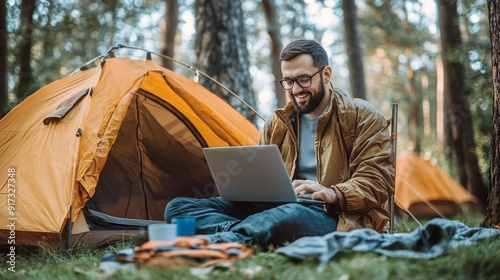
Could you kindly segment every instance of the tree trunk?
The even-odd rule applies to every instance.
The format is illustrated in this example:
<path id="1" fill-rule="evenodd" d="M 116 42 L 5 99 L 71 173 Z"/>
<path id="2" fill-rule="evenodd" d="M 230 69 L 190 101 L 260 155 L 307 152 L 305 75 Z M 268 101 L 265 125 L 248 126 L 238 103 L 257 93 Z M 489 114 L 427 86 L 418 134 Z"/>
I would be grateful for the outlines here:
<path id="1" fill-rule="evenodd" d="M 18 52 L 19 66 L 19 78 L 17 90 L 17 95 L 23 99 L 32 93 L 32 89 L 30 85 L 33 83 L 33 76 L 31 64 L 31 50 L 33 43 L 33 31 L 34 29 L 33 16 L 36 4 L 35 5 L 36 0 L 23 0 L 21 3 L 21 21 L 20 25 L 21 31 L 21 40 L 18 47 L 19 53 Z"/>
<path id="2" fill-rule="evenodd" d="M 360 43 L 358 28 L 357 8 L 354 0 L 342 0 L 342 8 L 344 15 L 343 25 L 344 27 L 345 48 L 348 58 L 349 78 L 352 96 L 357 98 L 366 99 L 366 93 L 364 77 L 364 70 L 362 60 L 362 50 Z"/>
<path id="3" fill-rule="evenodd" d="M 409 138 L 412 143 L 412 149 L 415 154 L 420 154 L 421 150 L 421 143 L 423 131 L 422 128 L 422 97 L 416 86 L 416 74 L 412 67 L 413 53 L 411 44 L 406 43 L 404 46 L 405 48 L 405 54 L 407 62 L 406 65 L 406 71 L 407 81 L 406 90 L 409 96 L 408 100 L 409 112 L 408 116 Z M 403 8 L 405 16 L 402 22 L 403 29 L 407 36 L 411 36 L 411 30 L 408 16 L 408 12 L 406 8 Z"/>
<path id="4" fill-rule="evenodd" d="M 0 5 L 0 58 L 0 119 L 7 113 L 8 107 L 8 95 L 7 78 L 8 72 L 7 57 L 8 53 L 7 48 L 8 47 L 7 40 L 8 36 L 7 27 L 7 8 L 5 3 Z"/>
<path id="5" fill-rule="evenodd" d="M 493 98 L 493 128 L 491 142 L 490 185 L 485 217 L 482 225 L 488 227 L 500 227 L 500 141 L 500 0 L 488 0 L 488 5 L 490 28 L 490 32 L 492 56 L 492 65 L 493 87 L 494 91 Z"/>
<path id="6" fill-rule="evenodd" d="M 271 55 L 270 59 L 272 60 L 272 72 L 275 79 L 274 87 L 275 85 L 276 104 L 279 109 L 285 106 L 287 102 L 286 98 L 287 96 L 283 88 L 279 85 L 278 80 L 282 78 L 281 68 L 281 64 L 279 60 L 281 50 L 283 48 L 281 40 L 282 40 L 281 36 L 279 20 L 275 0 L 263 0 L 262 2 L 264 11 L 267 21 L 267 27 L 268 33 L 270 37 L 271 43 Z"/>
<path id="7" fill-rule="evenodd" d="M 442 64 L 443 60 L 440 54 L 438 53 L 436 60 L 436 94 L 436 130 L 438 145 L 438 150 L 442 156 L 444 155 L 446 146 L 445 141 L 445 130 L 444 126 L 445 122 L 445 116 L 444 109 L 445 111 L 444 98 L 444 72 Z"/>
<path id="8" fill-rule="evenodd" d="M 249 70 L 249 59 L 243 22 L 243 13 L 241 5 L 241 1 L 227 0 L 212 1 L 210 0 L 196 0 L 195 4 L 196 24 L 196 36 L 195 48 L 197 56 L 197 67 L 204 72 L 233 91 L 247 103 L 253 107 L 255 103 L 255 97 L 252 88 L 252 81 Z M 201 76 L 200 83 L 213 92 L 225 100 L 234 108 L 244 115 L 248 116 L 251 110 L 239 100 L 220 86 L 202 77 Z"/>
<path id="9" fill-rule="evenodd" d="M 416 86 L 416 82 L 415 71 L 411 68 L 411 63 L 413 52 L 411 48 L 407 47 L 405 51 L 408 62 L 406 72 L 408 81 L 407 82 L 407 91 L 409 95 L 410 99 L 409 106 L 408 123 L 409 127 L 409 137 L 413 144 L 412 151 L 419 155 L 421 151 L 422 125 L 422 99 L 421 95 L 417 90 Z"/>
<path id="10" fill-rule="evenodd" d="M 56 33 L 54 32 L 45 32 L 45 33 L 41 41 L 42 41 L 42 57 L 44 60 L 50 58 L 52 61 L 53 57 L 53 52 L 55 44 L 60 43 L 55 39 Z M 43 28 L 47 30 L 50 30 L 50 24 L 52 21 L 52 15 L 54 15 L 55 6 L 54 4 L 54 0 L 48 0 L 47 3 L 46 24 Z"/>
<path id="11" fill-rule="evenodd" d="M 448 124 L 452 131 L 454 154 L 456 158 L 457 171 L 459 175 L 460 183 L 473 193 L 484 205 L 487 193 L 479 169 L 475 142 L 473 137 L 472 120 L 471 112 L 468 104 L 465 99 L 468 91 L 465 82 L 465 70 L 464 66 L 460 61 L 462 46 L 458 21 L 457 3 L 453 0 L 438 0 L 439 12 L 439 21 L 441 32 L 441 39 L 444 76 L 444 87 L 445 103 L 447 107 L 446 112 L 449 118 Z"/>
<path id="12" fill-rule="evenodd" d="M 164 47 L 162 51 L 163 55 L 173 58 L 175 49 L 175 39 L 177 32 L 179 20 L 179 4 L 177 0 L 165 0 L 166 10 L 165 17 L 165 21 L 166 25 Z M 174 70 L 174 65 L 172 60 L 164 58 L 162 58 L 162 62 L 165 67 L 169 69 Z"/>

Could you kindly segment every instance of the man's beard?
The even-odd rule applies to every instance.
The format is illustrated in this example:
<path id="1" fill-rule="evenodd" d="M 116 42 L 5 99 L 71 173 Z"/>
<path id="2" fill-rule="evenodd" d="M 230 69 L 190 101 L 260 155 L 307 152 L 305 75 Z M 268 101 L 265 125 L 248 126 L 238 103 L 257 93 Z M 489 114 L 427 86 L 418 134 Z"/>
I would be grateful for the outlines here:
<path id="1" fill-rule="evenodd" d="M 306 93 L 310 94 L 310 98 L 305 105 L 298 104 L 293 95 L 289 94 L 292 101 L 295 109 L 298 113 L 302 114 L 306 114 L 310 113 L 316 109 L 319 105 L 323 99 L 325 95 L 325 87 L 322 81 L 321 81 L 319 90 L 316 95 L 314 95 L 310 92 L 306 90 L 305 90 L 300 93 Z"/>

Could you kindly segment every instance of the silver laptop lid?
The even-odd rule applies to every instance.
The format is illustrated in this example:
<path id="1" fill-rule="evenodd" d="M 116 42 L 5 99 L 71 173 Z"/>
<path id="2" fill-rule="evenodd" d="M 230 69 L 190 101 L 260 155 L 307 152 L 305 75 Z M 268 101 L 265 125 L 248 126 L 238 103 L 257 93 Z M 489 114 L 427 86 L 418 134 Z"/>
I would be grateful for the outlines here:
<path id="1" fill-rule="evenodd" d="M 207 161 L 209 168 L 218 189 L 219 193 L 223 199 L 231 201 L 276 202 L 297 202 L 297 198 L 295 194 L 279 151 L 277 145 L 257 145 L 255 146 L 237 146 L 225 147 L 203 148 L 203 152 Z"/>

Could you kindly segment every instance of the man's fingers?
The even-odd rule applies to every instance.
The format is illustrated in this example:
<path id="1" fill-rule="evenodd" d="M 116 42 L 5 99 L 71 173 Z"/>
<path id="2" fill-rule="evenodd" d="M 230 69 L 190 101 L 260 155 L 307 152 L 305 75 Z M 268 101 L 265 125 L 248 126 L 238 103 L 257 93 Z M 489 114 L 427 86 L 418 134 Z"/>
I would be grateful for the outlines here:
<path id="1" fill-rule="evenodd" d="M 307 192 L 311 192 L 313 193 L 319 191 L 324 187 L 317 182 L 310 180 L 294 180 L 292 183 L 293 188 L 294 186 L 295 193 Z"/>
<path id="2" fill-rule="evenodd" d="M 328 203 L 335 204 L 333 203 L 337 203 L 337 197 L 335 191 L 331 189 L 325 188 L 324 188 L 319 191 L 313 193 L 311 197 L 311 198 L 316 199 L 320 199 Z"/>

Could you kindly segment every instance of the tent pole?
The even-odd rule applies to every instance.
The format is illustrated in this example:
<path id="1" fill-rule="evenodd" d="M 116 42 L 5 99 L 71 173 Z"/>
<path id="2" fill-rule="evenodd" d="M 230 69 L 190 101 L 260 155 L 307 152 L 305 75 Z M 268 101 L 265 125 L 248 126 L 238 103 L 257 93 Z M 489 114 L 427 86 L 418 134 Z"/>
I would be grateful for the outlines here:
<path id="1" fill-rule="evenodd" d="M 99 65 L 92 78 L 91 85 L 88 90 L 85 96 L 87 98 L 83 108 L 78 127 L 75 136 L 76 137 L 75 144 L 75 149 L 73 161 L 73 170 L 72 179 L 73 185 L 71 191 L 71 201 L 69 201 L 68 241 L 68 248 L 66 251 L 71 255 L 72 245 L 73 207 L 73 203 L 76 190 L 78 186 L 77 178 L 78 154 L 80 146 L 81 138 L 83 134 L 82 123 L 83 125 L 83 119 L 87 111 L 90 106 L 89 104 L 91 101 L 91 95 L 93 91 L 93 88 L 96 83 L 97 76 L 104 63 L 104 56 L 103 56 Z M 109 53 L 112 49 L 108 50 L 108 54 Z"/>
<path id="2" fill-rule="evenodd" d="M 397 130 L 398 108 L 398 104 L 393 102 L 392 107 L 392 113 L 391 132 L 391 136 L 393 152 L 395 158 L 393 159 L 395 160 L 394 167 L 395 168 L 394 172 L 396 173 L 396 164 L 397 142 Z M 395 193 L 394 193 L 389 196 L 390 219 L 390 234 L 394 234 L 394 220 L 395 210 L 394 199 Z M 396 181 L 396 176 L 395 179 Z"/>
<path id="3" fill-rule="evenodd" d="M 180 64 L 192 70 L 196 71 L 196 76 L 199 76 L 200 73 L 205 77 L 221 87 L 241 102 L 248 108 L 257 116 L 266 122 L 266 119 L 261 115 L 250 105 L 239 96 L 224 85 L 216 80 L 214 78 L 190 65 L 184 63 L 171 57 L 158 53 L 146 50 L 146 49 L 135 47 L 125 46 L 121 44 L 116 44 L 108 49 L 106 52 L 92 59 L 87 62 L 81 67 L 70 74 L 71 76 L 77 72 L 88 68 L 87 65 L 95 61 L 101 57 L 101 65 L 108 53 L 110 57 L 114 57 L 113 51 L 118 49 L 123 48 L 135 50 L 140 50 L 146 52 L 146 59 L 151 61 L 151 55 L 153 54 Z"/>
<path id="4" fill-rule="evenodd" d="M 68 225 L 67 233 L 68 233 L 67 245 L 66 247 L 64 242 L 63 231 L 65 230 L 61 230 L 58 235 L 60 244 L 60 252 L 62 253 L 66 253 L 71 254 L 71 246 L 72 238 L 71 240 L 72 224 L 72 216 L 73 218 L 72 203 L 70 206 L 69 213 L 69 217 L 66 222 Z"/>
<path id="5" fill-rule="evenodd" d="M 72 229 L 73 211 L 73 206 L 71 203 L 69 212 L 68 236 L 68 248 L 67 250 L 69 254 L 71 254 L 72 246 Z"/>

